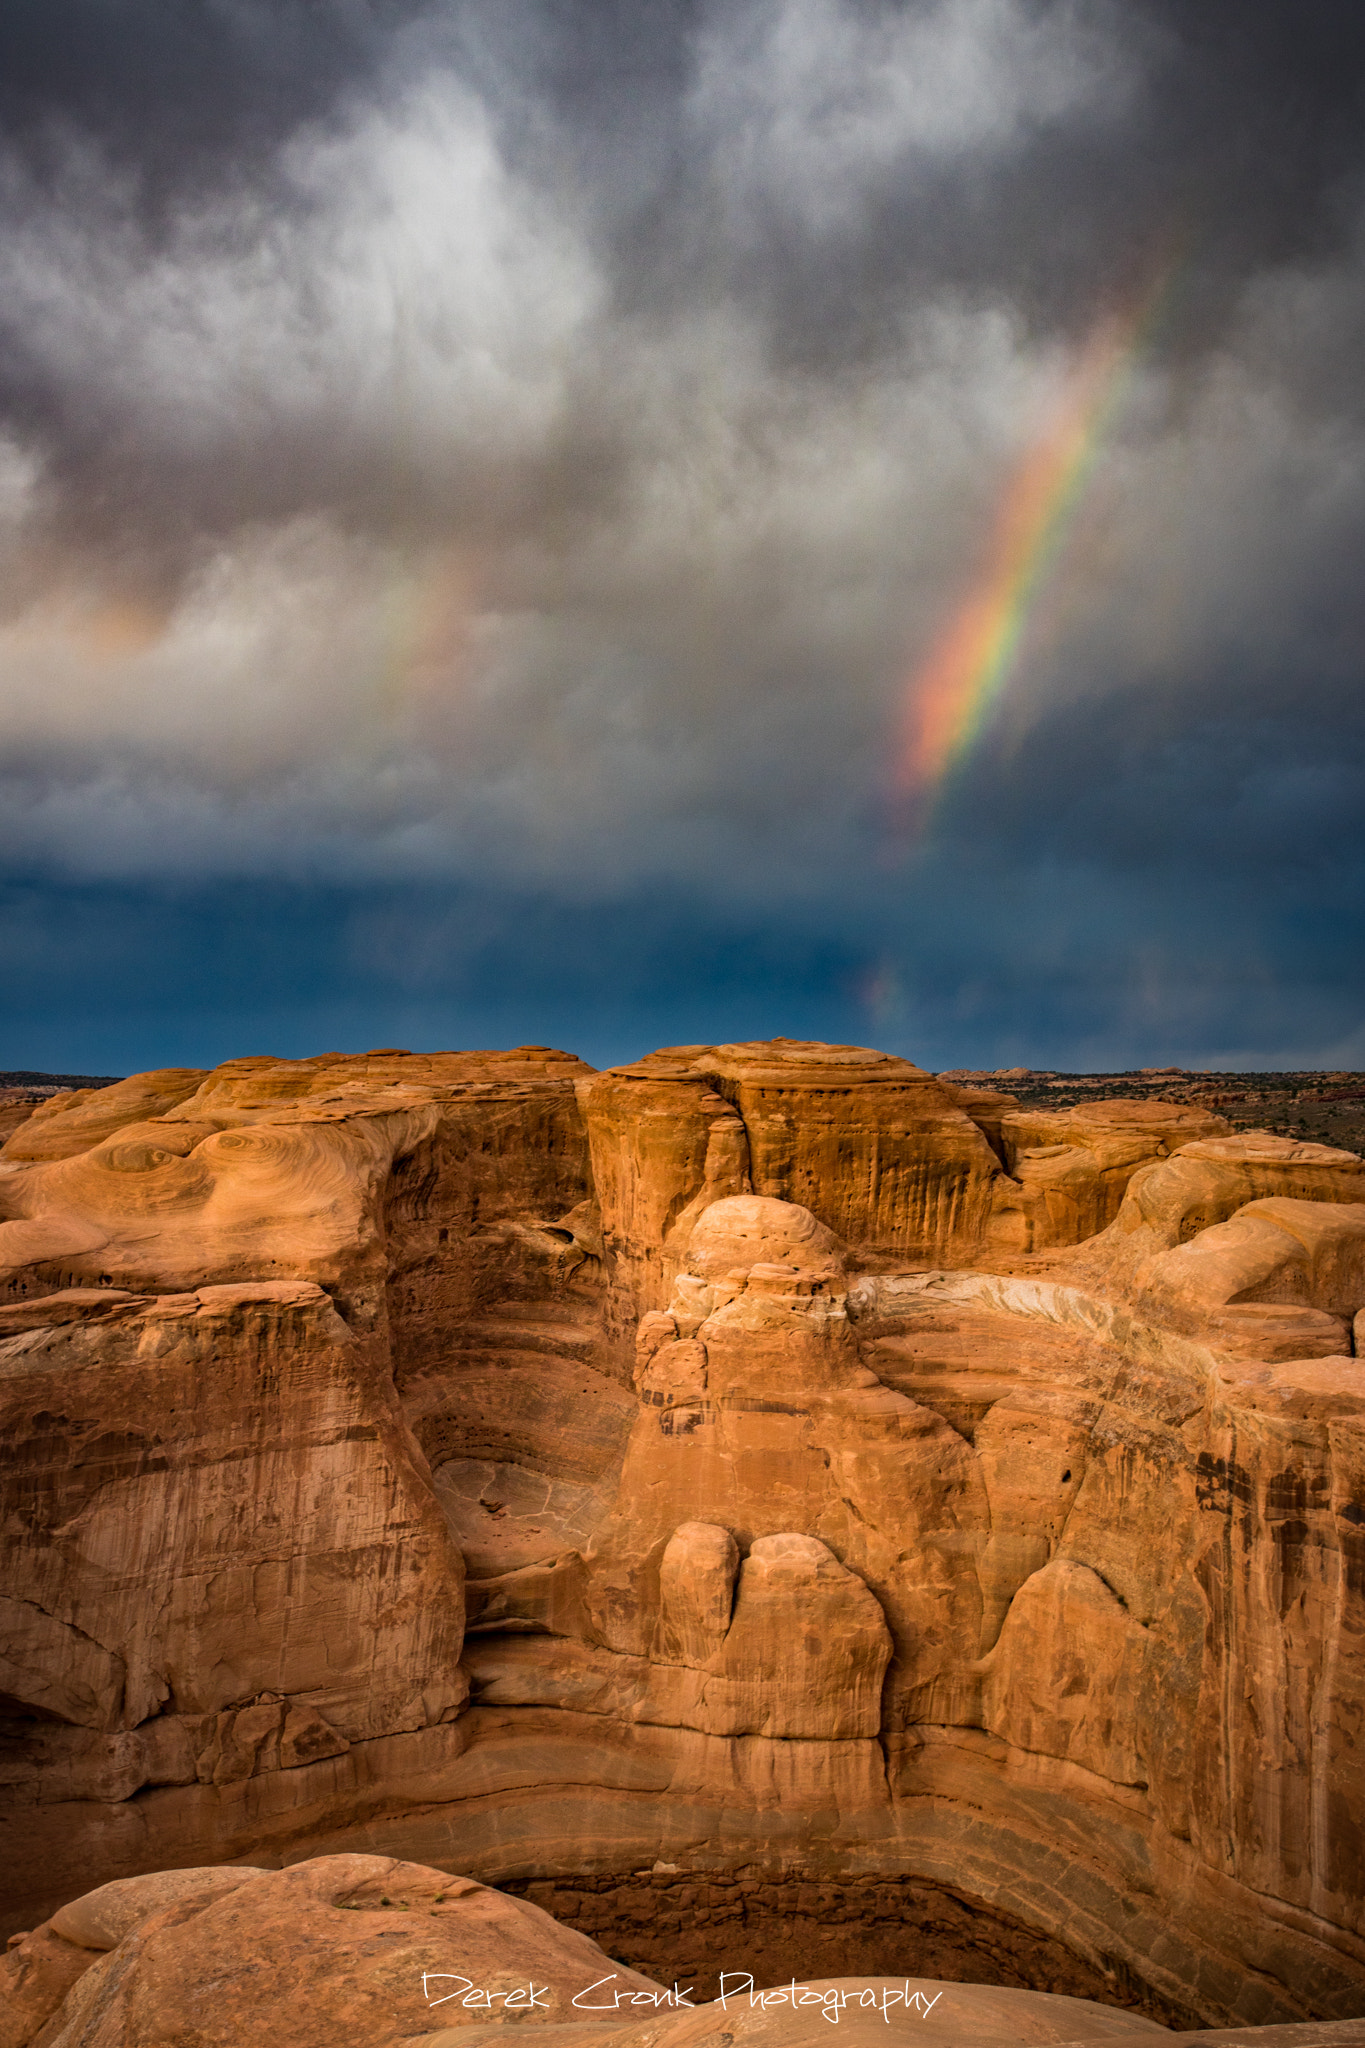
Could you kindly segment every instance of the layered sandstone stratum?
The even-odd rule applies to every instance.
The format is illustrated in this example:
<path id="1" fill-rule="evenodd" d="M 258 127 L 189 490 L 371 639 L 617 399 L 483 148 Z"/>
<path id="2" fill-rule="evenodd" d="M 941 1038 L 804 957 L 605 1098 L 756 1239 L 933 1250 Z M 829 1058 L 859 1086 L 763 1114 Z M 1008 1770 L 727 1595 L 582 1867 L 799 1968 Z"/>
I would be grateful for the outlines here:
<path id="1" fill-rule="evenodd" d="M 1365 1373 L 1365 1170 L 1351 1152 L 1228 1128 L 1216 1114 L 1148 1098 L 1045 1112 L 863 1049 L 780 1042 L 674 1049 L 604 1074 L 554 1051 L 237 1060 L 210 1072 L 162 1071 L 41 1104 L 0 1150 L 0 1387 L 7 1449 L 0 1638 L 7 1924 L 62 1943 L 60 1908 L 103 1884 L 177 1866 L 298 1865 L 240 1890 L 270 1922 L 267 1882 L 317 1911 L 340 1854 L 512 1886 L 656 1977 L 724 1964 L 727 1897 L 767 1914 L 773 1967 L 842 1976 L 851 1900 L 917 1918 L 933 1974 L 1105 1998 L 1184 2026 L 1255 2025 L 1365 2013 Z M 94 2013 L 41 2020 L 43 2045 L 164 2038 Z M 118 1978 L 118 1999 L 191 1964 L 159 1949 Z M 238 1907 L 199 1891 L 195 1943 Z"/>

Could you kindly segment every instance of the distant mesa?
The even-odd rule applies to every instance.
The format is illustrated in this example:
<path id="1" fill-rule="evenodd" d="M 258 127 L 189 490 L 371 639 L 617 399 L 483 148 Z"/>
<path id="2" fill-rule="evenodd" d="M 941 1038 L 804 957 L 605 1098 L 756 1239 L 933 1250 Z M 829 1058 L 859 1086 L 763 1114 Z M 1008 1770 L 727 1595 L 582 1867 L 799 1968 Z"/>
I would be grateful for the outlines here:
<path id="1" fill-rule="evenodd" d="M 336 1054 L 153 1072 L 29 1101 L 0 1152 L 0 1385 L 7 1456 L 0 1646 L 8 1796 L 1 1884 L 17 1943 L 0 1972 L 3 2043 L 282 2039 L 278 1985 L 316 1986 L 318 2040 L 432 2039 L 454 2018 L 403 2005 L 423 1969 L 542 1970 L 566 2026 L 580 1967 L 609 1967 L 642 1993 L 742 1966 L 760 1983 L 936 1980 L 969 2002 L 901 2028 L 918 2040 L 1065 2041 L 1183 2028 L 1345 2020 L 1365 2011 L 1362 1520 L 1365 1171 L 1355 1150 L 1312 1134 L 1358 1113 L 1354 1077 L 1263 1077 L 934 1074 L 874 1049 L 779 1041 L 670 1048 L 604 1073 L 561 1051 Z M 193 1990 L 250 1949 L 263 1970 L 201 2015 Z M 659 2048 L 715 2038 L 715 2020 L 649 2010 Z M 618 2014 L 581 2040 L 639 2046 Z M 755 2018 L 726 2012 L 733 2040 L 760 2039 Z"/>
<path id="2" fill-rule="evenodd" d="M 75 1089 L 103 1087 L 114 1084 L 124 1077 L 107 1075 L 99 1076 L 61 1074 L 31 1070 L 0 1071 L 0 1091 L 29 1090 L 44 1095 Z"/>

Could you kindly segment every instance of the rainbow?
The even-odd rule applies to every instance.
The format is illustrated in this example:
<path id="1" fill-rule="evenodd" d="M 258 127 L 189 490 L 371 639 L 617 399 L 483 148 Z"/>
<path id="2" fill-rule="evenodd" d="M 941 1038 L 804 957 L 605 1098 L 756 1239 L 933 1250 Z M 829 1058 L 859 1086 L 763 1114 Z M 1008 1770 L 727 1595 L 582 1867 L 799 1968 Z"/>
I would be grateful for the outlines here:
<path id="1" fill-rule="evenodd" d="M 395 565 L 381 599 L 377 620 L 376 707 L 386 717 L 417 711 L 447 699 L 469 668 L 469 644 L 486 580 L 486 565 L 478 551 L 451 541 Z"/>
<path id="2" fill-rule="evenodd" d="M 1172 271 L 1167 264 L 1157 282 L 1127 314 L 1101 321 L 1073 369 L 1055 416 L 1007 480 L 982 565 L 973 584 L 906 684 L 896 757 L 895 791 L 902 800 L 930 797 L 972 745 L 1017 668 L 1030 618 L 1058 557 L 1153 320 L 1165 296 Z"/>

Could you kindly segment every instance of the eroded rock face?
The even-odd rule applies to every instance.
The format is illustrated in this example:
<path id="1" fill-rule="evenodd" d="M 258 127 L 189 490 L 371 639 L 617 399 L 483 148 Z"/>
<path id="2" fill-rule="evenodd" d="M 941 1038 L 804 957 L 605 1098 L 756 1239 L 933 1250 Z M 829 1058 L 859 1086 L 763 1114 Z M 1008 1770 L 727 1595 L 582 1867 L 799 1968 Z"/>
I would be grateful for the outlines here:
<path id="1" fill-rule="evenodd" d="M 32 1118 L 0 1156 L 0 1387 L 8 1460 L 1 1621 L 11 1922 L 29 1926 L 100 1879 L 357 1847 L 494 1880 L 739 1868 L 808 1884 L 914 1879 L 1038 1931 L 1119 1995 L 1191 2022 L 1347 2014 L 1365 2005 L 1365 1785 L 1355 1739 L 1365 1706 L 1365 1390 L 1355 1337 L 1365 1300 L 1365 1174 L 1355 1156 L 1250 1134 L 1160 1102 L 1037 1115 L 862 1048 L 775 1044 L 675 1049 L 605 1075 L 552 1051 L 235 1062 L 208 1075 L 141 1076 Z M 34 1949 L 32 1982 L 66 1982 L 71 1944 L 55 1920 Z"/>
<path id="2" fill-rule="evenodd" d="M 1029 1251 L 1080 1243 L 1113 1223 L 1134 1173 L 1201 1139 L 1215 1138 L 1229 1130 L 1224 1118 L 1189 1106 L 1149 1100 L 1110 1100 L 1063 1111 L 1009 1109 L 984 1111 L 983 1126 L 998 1135 L 998 1149 L 1011 1181 L 999 1184 L 994 1195 L 991 1241 L 996 1249 Z"/>
<path id="3" fill-rule="evenodd" d="M 957 1103 L 957 1093 L 907 1061 L 862 1048 L 779 1042 L 675 1049 L 579 1083 L 605 1237 L 613 1261 L 622 1327 L 664 1303 L 696 1218 L 710 1202 L 746 1192 L 816 1208 L 830 1231 L 870 1259 L 969 1257 L 979 1239 L 1002 1168 L 983 1131 Z"/>
<path id="4" fill-rule="evenodd" d="M 181 1787 L 162 1823 L 169 1851 L 230 1853 L 260 1797 L 284 1815 L 311 1773 L 363 1768 L 368 1745 L 408 1732 L 437 1734 L 463 1708 L 463 1565 L 375 1347 L 358 1340 L 317 1285 L 279 1282 L 206 1287 L 192 1294 L 44 1300 L 0 1313 L 9 1324 L 37 1323 L 0 1343 L 0 1421 L 10 1453 L 2 1487 L 9 1537 L 0 1673 L 11 1714 L 4 1765 L 9 1816 L 43 1892 L 70 1887 L 89 1867 L 91 1848 L 125 1867 L 121 1843 L 142 1827 L 131 1799 L 156 1787 Z"/>

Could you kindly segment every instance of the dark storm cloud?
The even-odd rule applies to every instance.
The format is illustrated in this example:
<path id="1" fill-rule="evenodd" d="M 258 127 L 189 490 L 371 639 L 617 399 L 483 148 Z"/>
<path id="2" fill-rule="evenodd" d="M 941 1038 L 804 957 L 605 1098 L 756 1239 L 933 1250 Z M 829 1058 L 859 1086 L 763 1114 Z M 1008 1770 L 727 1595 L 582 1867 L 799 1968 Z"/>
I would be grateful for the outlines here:
<path id="1" fill-rule="evenodd" d="M 0 98 L 20 259 L 4 364 L 17 428 L 34 427 L 88 517 L 172 527 L 335 505 L 351 517 L 470 516 L 476 496 L 524 524 L 549 487 L 560 504 L 595 503 L 607 470 L 645 460 L 591 368 L 710 306 L 745 324 L 773 370 L 797 362 L 832 380 L 905 369 L 906 323 L 931 306 L 1004 308 L 1029 333 L 1074 333 L 1173 243 L 1189 250 L 1163 342 L 1187 353 L 1224 344 L 1242 286 L 1269 268 L 1332 262 L 1358 222 L 1365 22 L 1351 7 L 998 0 L 883 5 L 874 0 L 730 0 L 728 5 L 468 0 L 434 9 L 417 0 L 131 5 L 85 0 L 56 28 L 50 11 L 18 4 L 0 22 Z M 581 357 L 519 468 L 448 433 L 427 453 L 430 351 L 508 350 L 509 335 L 470 318 L 470 293 L 501 291 L 515 323 L 539 324 L 568 279 L 538 275 L 556 245 L 590 300 L 568 334 L 550 308 L 551 344 Z M 450 211 L 488 211 L 504 261 L 485 277 L 455 275 L 478 235 L 429 234 L 439 183 L 414 158 L 451 158 Z M 1341 316 L 1360 331 L 1361 307 L 1332 306 L 1343 400 L 1357 391 Z M 1273 373 L 1293 377 L 1296 353 L 1283 336 Z"/>
<path id="2" fill-rule="evenodd" d="M 1178 242 L 1192 253 L 1169 343 L 1189 352 L 1213 345 L 1225 330 L 1239 285 L 1267 265 L 1327 257 L 1349 239 L 1360 170 L 1365 21 L 1350 5 L 1088 4 L 994 8 L 738 6 L 711 14 L 699 41 L 712 69 L 711 150 L 681 145 L 628 246 L 622 286 L 629 297 L 653 292 L 680 302 L 718 285 L 765 301 L 783 340 L 826 362 L 886 346 L 906 300 L 949 290 L 1013 306 L 1044 329 L 1086 319 L 1101 294 L 1123 289 L 1154 249 Z M 927 82 L 921 107 L 895 87 L 918 67 Z"/>
<path id="3" fill-rule="evenodd" d="M 211 179 L 240 180 L 264 168 L 271 152 L 303 121 L 327 115 L 341 93 L 367 81 L 381 64 L 388 36 L 419 12 L 420 0 L 65 0 L 59 17 L 43 0 L 9 0 L 0 15 L 0 122 L 10 143 L 43 169 L 56 169 L 65 147 L 78 137 L 99 148 L 119 169 L 134 169 L 141 183 L 140 198 L 151 214 L 175 192 Z"/>
<path id="4" fill-rule="evenodd" d="M 930 855 L 826 925 L 778 904 L 752 910 L 662 890 L 567 909 L 563 897 L 421 886 L 346 889 L 240 880 L 191 888 L 30 881 L 0 890 L 0 946 L 7 965 L 0 1066 L 23 1066 L 36 1046 L 47 1068 L 117 1072 L 164 1064 L 205 1064 L 249 1051 L 295 1056 L 331 1047 L 559 1044 L 602 1066 L 660 1045 L 788 1035 L 882 1044 L 931 1066 L 1037 1064 L 1071 1070 L 1162 1064 L 1359 1066 L 1365 1058 L 1360 871 L 1308 909 L 1285 888 L 1248 901 L 1214 868 L 1175 895 L 1164 880 L 1043 858 L 1026 868 L 969 845 Z"/>
<path id="5" fill-rule="evenodd" d="M 768 1035 L 781 1019 L 810 1036 L 836 1036 L 857 1001 L 865 953 L 846 936 L 817 933 L 782 915 L 763 919 L 689 905 L 676 891 L 633 896 L 568 917 L 560 898 L 429 888 L 339 890 L 250 882 L 185 890 L 15 883 L 0 891 L 0 948 L 7 962 L 9 998 L 0 1028 L 0 1067 L 19 1065 L 18 1052 L 40 1040 L 54 1063 L 76 1046 L 98 1045 L 109 1073 L 160 1064 L 211 1062 L 250 1050 L 296 1056 L 328 1046 L 359 1047 L 382 1043 L 436 1047 L 555 1042 L 601 1065 L 630 1059 L 660 1043 Z M 92 982 L 102 991 L 97 1016 L 88 1011 Z"/>
<path id="6" fill-rule="evenodd" d="M 510 991 L 498 1030 L 538 1039 L 537 1000 L 589 1029 L 604 1004 L 669 1038 L 815 1025 L 958 1058 L 1043 1057 L 1060 1041 L 1101 1056 L 1340 1048 L 1360 1025 L 1359 992 L 1342 958 L 1361 867 L 1365 282 L 1365 16 L 1350 6 L 1145 0 L 314 0 L 314 4 L 80 4 L 61 12 L 17 4 L 0 19 L 0 688 L 0 860 L 24 882 L 20 986 L 57 986 L 34 890 L 46 875 L 56 909 L 110 894 L 131 960 L 147 948 L 146 903 L 162 902 L 185 1015 L 231 1007 L 217 959 L 240 960 L 221 908 L 240 889 L 260 944 L 228 978 L 268 1016 L 378 1015 L 478 1015 L 479 989 Z M 905 681 L 969 579 L 1003 484 L 1049 415 L 1096 318 L 1166 273 L 1165 290 L 1003 703 L 908 852 L 888 792 Z M 334 941 L 292 945 L 313 916 Z"/>

